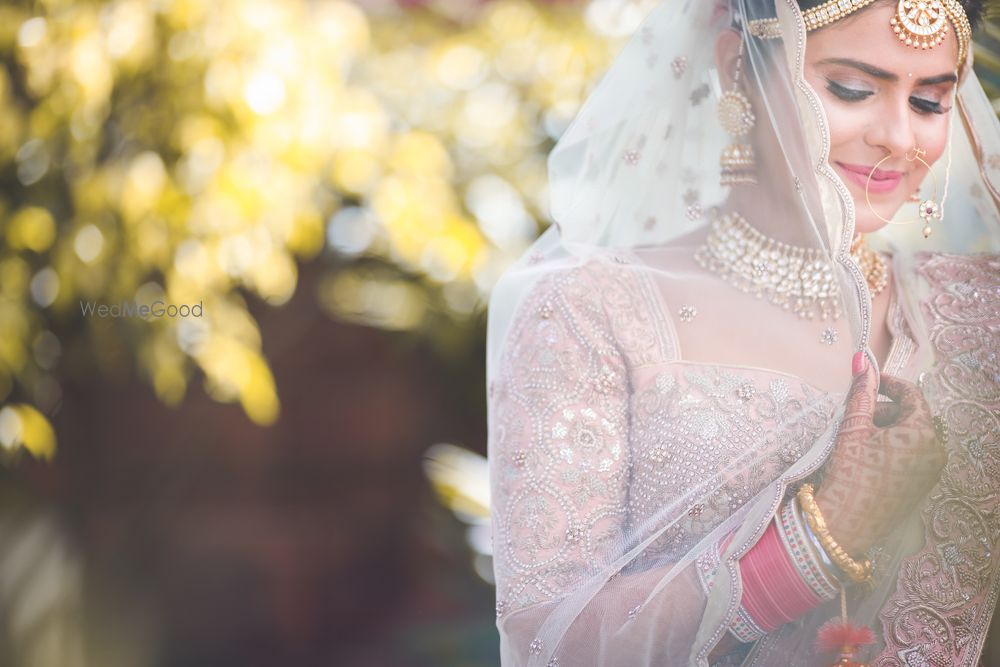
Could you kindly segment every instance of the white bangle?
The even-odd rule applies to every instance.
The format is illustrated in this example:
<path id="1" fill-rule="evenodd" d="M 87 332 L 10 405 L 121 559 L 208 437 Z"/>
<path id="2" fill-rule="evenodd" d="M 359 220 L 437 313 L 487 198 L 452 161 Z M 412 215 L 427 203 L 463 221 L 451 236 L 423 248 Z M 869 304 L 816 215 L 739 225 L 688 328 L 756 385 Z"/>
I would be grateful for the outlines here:
<path id="1" fill-rule="evenodd" d="M 797 516 L 799 522 L 803 527 L 816 552 L 828 570 L 840 579 L 839 573 L 840 569 L 833 564 L 828 555 L 802 514 L 801 508 L 796 497 L 793 501 L 793 509 Z"/>

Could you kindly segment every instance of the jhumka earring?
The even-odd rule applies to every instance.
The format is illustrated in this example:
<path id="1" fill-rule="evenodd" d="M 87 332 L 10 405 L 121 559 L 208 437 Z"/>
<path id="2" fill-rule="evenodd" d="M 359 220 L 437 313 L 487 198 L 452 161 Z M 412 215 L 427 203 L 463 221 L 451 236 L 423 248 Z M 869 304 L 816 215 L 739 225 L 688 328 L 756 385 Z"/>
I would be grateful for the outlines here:
<path id="1" fill-rule="evenodd" d="M 927 151 L 919 148 L 915 148 L 904 156 L 907 161 L 911 162 L 918 161 L 923 164 L 934 179 L 934 197 L 927 199 L 922 199 L 915 195 L 910 197 L 910 201 L 919 202 L 918 215 L 924 223 L 923 234 L 925 239 L 930 237 L 933 231 L 930 223 L 934 220 L 942 220 L 942 215 L 940 206 L 937 201 L 937 181 L 930 166 L 923 158 Z M 888 155 L 876 164 L 869 175 L 866 184 L 866 200 L 869 208 L 879 219 L 888 224 L 903 225 L 918 222 L 915 220 L 897 222 L 887 219 L 878 213 L 871 204 L 869 188 L 873 176 L 882 164 L 892 156 Z"/>
<path id="2" fill-rule="evenodd" d="M 723 186 L 746 183 L 756 184 L 754 151 L 752 145 L 739 139 L 750 133 L 757 121 L 750 100 L 739 88 L 742 68 L 744 45 L 741 41 L 732 88 L 721 97 L 718 107 L 718 115 L 721 126 L 728 133 L 734 137 L 734 141 L 723 150 L 720 158 L 721 174 L 720 182 Z"/>

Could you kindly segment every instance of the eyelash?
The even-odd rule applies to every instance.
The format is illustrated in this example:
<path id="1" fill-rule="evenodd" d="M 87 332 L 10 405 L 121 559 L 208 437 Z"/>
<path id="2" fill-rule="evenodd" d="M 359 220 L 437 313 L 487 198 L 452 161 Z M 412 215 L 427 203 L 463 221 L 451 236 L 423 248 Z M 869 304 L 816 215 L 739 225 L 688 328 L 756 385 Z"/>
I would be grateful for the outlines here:
<path id="1" fill-rule="evenodd" d="M 859 91 L 839 84 L 831 80 L 828 80 L 828 90 L 837 97 L 847 102 L 857 102 L 865 100 L 875 93 L 868 91 Z M 939 102 L 935 102 L 914 96 L 910 96 L 909 100 L 911 105 L 920 113 L 929 113 L 942 114 L 946 111 Z"/>
<path id="2" fill-rule="evenodd" d="M 828 90 L 836 96 L 841 99 L 848 102 L 856 102 L 864 100 L 873 94 L 871 91 L 863 91 L 850 88 L 837 83 L 828 79 Z"/>
<path id="3" fill-rule="evenodd" d="M 932 102 L 932 101 L 916 97 L 910 97 L 910 103 L 921 111 L 928 113 L 943 114 L 947 110 L 938 102 Z"/>

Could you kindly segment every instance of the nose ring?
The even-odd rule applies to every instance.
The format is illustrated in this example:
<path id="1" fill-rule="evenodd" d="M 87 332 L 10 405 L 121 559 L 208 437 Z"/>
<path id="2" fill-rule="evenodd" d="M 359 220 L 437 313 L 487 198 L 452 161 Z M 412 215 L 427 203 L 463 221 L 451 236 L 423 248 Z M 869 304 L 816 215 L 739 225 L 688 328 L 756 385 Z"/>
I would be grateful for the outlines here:
<path id="1" fill-rule="evenodd" d="M 941 207 L 937 200 L 937 180 L 929 164 L 922 158 L 928 151 L 915 147 L 903 156 L 909 162 L 918 161 L 924 165 L 934 181 L 934 197 L 924 200 L 916 199 L 919 203 L 918 212 L 919 218 L 924 222 L 923 235 L 927 239 L 932 233 L 931 221 L 942 219 Z M 883 158 L 874 166 L 867 179 L 865 190 L 867 205 L 874 215 L 887 224 L 911 224 L 919 220 L 898 222 L 887 219 L 878 213 L 871 204 L 869 186 L 875 173 L 884 162 L 891 158 L 891 154 Z"/>

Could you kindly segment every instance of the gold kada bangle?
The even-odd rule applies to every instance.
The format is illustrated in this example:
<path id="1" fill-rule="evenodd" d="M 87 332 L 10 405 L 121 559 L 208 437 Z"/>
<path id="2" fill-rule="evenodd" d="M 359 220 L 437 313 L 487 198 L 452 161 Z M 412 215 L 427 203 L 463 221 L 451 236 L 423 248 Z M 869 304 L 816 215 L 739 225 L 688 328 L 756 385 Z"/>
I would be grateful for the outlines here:
<path id="1" fill-rule="evenodd" d="M 814 497 L 814 487 L 808 483 L 801 486 L 797 495 L 798 500 L 806 520 L 832 562 L 845 572 L 850 579 L 857 583 L 866 583 L 872 580 L 872 565 L 870 560 L 866 559 L 859 561 L 854 559 L 835 541 L 831 535 Z"/>

